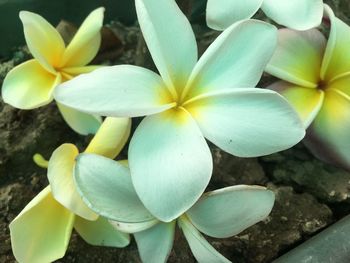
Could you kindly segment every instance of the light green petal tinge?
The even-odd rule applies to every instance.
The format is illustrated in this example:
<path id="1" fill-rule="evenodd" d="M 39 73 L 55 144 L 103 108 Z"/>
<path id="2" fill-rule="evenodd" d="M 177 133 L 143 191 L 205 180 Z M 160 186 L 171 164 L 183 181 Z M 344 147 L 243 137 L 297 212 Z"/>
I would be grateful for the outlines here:
<path id="1" fill-rule="evenodd" d="M 117 230 L 109 223 L 107 219 L 100 217 L 97 220 L 93 221 L 86 220 L 82 218 L 77 216 L 74 223 L 74 228 L 85 241 L 90 244 L 95 246 L 118 247 L 123 247 L 127 246 L 130 242 L 130 236 Z"/>
<path id="2" fill-rule="evenodd" d="M 195 36 L 191 27 L 190 23 L 177 5 L 174 0 L 135 0 L 138 19 L 143 35 L 154 61 L 160 73 L 168 87 L 172 91 L 176 90 L 181 91 L 185 86 L 189 76 L 193 68 L 197 61 L 197 46 Z"/>
<path id="3" fill-rule="evenodd" d="M 102 27 L 103 23 L 103 14 L 105 9 L 101 7 L 97 9 L 90 13 L 83 23 L 66 49 L 63 56 L 62 67 L 69 67 L 84 66 L 90 62 L 95 57 L 98 52 L 100 46 L 101 40 L 101 36 L 100 31 Z"/>
<path id="4" fill-rule="evenodd" d="M 253 225 L 267 217 L 271 211 L 274 204 L 275 198 L 273 192 L 270 191 L 263 187 L 255 186 L 238 185 L 236 186 L 228 187 L 210 192 L 204 194 L 196 204 L 187 211 L 186 214 L 195 227 L 202 232 L 210 236 L 218 238 L 227 238 L 238 234 L 247 228 Z"/>
<path id="5" fill-rule="evenodd" d="M 165 263 L 170 253 L 173 246 L 174 237 L 175 231 L 175 221 L 168 223 L 160 223 L 147 230 L 134 234 L 136 242 L 138 247 L 139 253 L 143 263 Z"/>
<path id="6" fill-rule="evenodd" d="M 212 159 L 210 150 L 203 136 L 196 123 L 188 112 L 181 108 L 180 108 L 149 116 L 148 116 L 140 123 L 131 140 L 129 148 L 129 163 L 133 184 L 138 195 L 145 206 L 155 217 L 164 222 L 169 222 L 175 219 L 189 209 L 198 199 L 201 196 L 209 182 L 212 171 Z"/>
<path id="7" fill-rule="evenodd" d="M 131 119 L 127 118 L 119 118 L 107 117 L 104 121 L 94 137 L 89 144 L 85 151 L 87 153 L 93 153 L 97 154 L 102 155 L 111 159 L 114 159 L 120 152 L 129 138 L 131 127 Z"/>
<path id="8" fill-rule="evenodd" d="M 37 60 L 32 59 L 17 66 L 8 73 L 4 80 L 2 87 L 2 97 L 4 101 L 14 107 L 21 109 L 33 109 L 50 103 L 53 99 L 53 90 L 61 81 L 61 76 L 52 74 L 50 73 L 41 66 Z"/>
<path id="9" fill-rule="evenodd" d="M 267 64 L 271 58 L 277 43 L 277 29 L 273 26 L 264 22 L 253 20 L 247 20 L 236 23 L 224 31 L 209 47 L 201 57 L 194 69 L 182 97 L 187 99 L 205 92 L 212 92 L 224 89 L 229 89 L 251 87 L 255 87 L 260 79 Z"/>
<path id="10" fill-rule="evenodd" d="M 63 118 L 68 125 L 72 129 L 76 132 L 82 135 L 95 134 L 98 130 L 100 127 L 102 122 L 102 118 L 99 116 L 79 111 L 72 108 L 64 105 L 60 103 L 56 102 L 57 105 L 61 113 Z"/>
<path id="11" fill-rule="evenodd" d="M 136 223 L 152 221 L 155 219 L 144 206 L 141 202 L 136 193 L 132 184 L 129 169 L 121 164 L 108 158 L 99 155 L 83 153 L 78 156 L 74 176 L 78 191 L 87 205 L 97 213 L 111 220 L 127 223 Z"/>
<path id="12" fill-rule="evenodd" d="M 73 214 L 58 203 L 53 197 L 49 185 L 35 197 L 10 224 L 10 229 L 12 250 L 17 261 L 21 263 L 31 263 L 52 262 L 64 256 L 70 239 L 74 218 Z"/>
<path id="13" fill-rule="evenodd" d="M 316 29 L 305 31 L 296 31 L 288 29 L 280 29 L 278 32 L 278 46 L 272 58 L 266 68 L 266 72 L 281 79 L 295 84 L 301 86 L 313 88 L 316 88 L 320 80 L 320 71 L 324 52 L 326 45 L 326 38 Z"/>
<path id="14" fill-rule="evenodd" d="M 305 130 L 299 117 L 289 103 L 279 94 L 271 90 L 254 88 L 224 90 L 214 93 L 204 94 L 193 99 L 192 102 L 185 106 L 197 122 L 204 136 L 223 150 L 240 157 L 255 157 L 269 154 L 287 149 L 298 143 L 305 136 Z"/>
<path id="15" fill-rule="evenodd" d="M 54 151 L 49 161 L 48 172 L 47 176 L 50 183 L 53 195 L 55 199 L 68 209 L 74 213 L 86 219 L 91 220 L 96 220 L 99 216 L 90 209 L 87 206 L 82 200 L 77 191 L 76 188 L 73 177 L 73 173 L 75 162 L 75 160 L 79 153 L 77 148 L 72 144 L 63 144 Z"/>
<path id="16" fill-rule="evenodd" d="M 23 25 L 25 38 L 29 49 L 32 54 L 39 62 L 45 69 L 52 73 L 55 73 L 55 67 L 59 66 L 65 47 L 64 41 L 60 35 L 54 27 L 50 24 L 42 17 L 34 13 L 26 11 L 21 11 L 19 15 Z"/>
<path id="17" fill-rule="evenodd" d="M 330 162 L 348 169 L 350 169 L 350 139 L 349 135 L 350 127 L 350 97 L 342 92 L 335 89 L 330 89 L 325 91 L 325 96 L 323 105 L 318 115 L 308 130 L 308 135 L 305 142 L 308 147 L 313 153 L 317 157 L 325 161 Z"/>
<path id="18" fill-rule="evenodd" d="M 331 22 L 331 28 L 330 33 L 322 66 L 321 73 L 321 77 L 327 82 L 335 78 L 344 73 L 350 72 L 350 50 L 349 46 L 350 40 L 350 27 L 342 21 L 336 17 L 333 12 L 329 6 L 325 5 L 325 12 L 328 16 Z"/>
<path id="19" fill-rule="evenodd" d="M 153 220 L 141 222 L 132 223 L 118 222 L 117 221 L 109 220 L 110 224 L 116 229 L 122 232 L 129 233 L 135 233 L 143 231 L 152 227 L 160 222 L 160 221 L 154 218 Z"/>
<path id="20" fill-rule="evenodd" d="M 323 12 L 323 1 L 321 0 L 264 0 L 262 5 L 262 9 L 266 15 L 272 19 L 279 24 L 298 30 L 307 30 L 318 26 L 321 24 Z"/>
<path id="21" fill-rule="evenodd" d="M 258 10 L 261 7 L 263 0 L 251 0 L 247 1 L 235 0 L 208 0 L 206 10 L 206 20 L 209 27 L 216 30 L 223 30 L 225 29 L 234 23 L 238 21 L 251 18 Z"/>
<path id="22" fill-rule="evenodd" d="M 212 246 L 209 243 L 199 232 L 191 223 L 186 217 L 187 216 L 183 216 L 177 221 L 184 234 L 188 242 L 192 252 L 198 263 L 232 263 L 222 255 Z"/>
<path id="23" fill-rule="evenodd" d="M 304 124 L 306 129 L 312 122 L 320 110 L 324 100 L 324 92 L 319 89 L 313 89 L 301 87 L 284 81 L 278 81 L 267 87 L 267 88 L 275 91 L 281 94 L 293 107 L 296 110 Z"/>

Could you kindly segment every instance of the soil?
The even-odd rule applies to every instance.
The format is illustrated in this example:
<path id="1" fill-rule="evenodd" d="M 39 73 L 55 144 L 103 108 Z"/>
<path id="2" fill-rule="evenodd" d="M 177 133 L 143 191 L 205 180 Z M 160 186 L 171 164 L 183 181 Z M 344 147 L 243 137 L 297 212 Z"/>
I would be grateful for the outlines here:
<path id="1" fill-rule="evenodd" d="M 303 145 L 299 144 L 291 149 L 283 152 L 260 158 L 238 158 L 228 154 L 211 145 L 214 161 L 214 174 L 208 190 L 238 184 L 253 184 L 264 185 L 276 192 L 276 202 L 272 212 L 268 218 L 234 237 L 226 239 L 218 239 L 208 238 L 211 244 L 225 256 L 236 263 L 266 263 L 271 261 L 314 235 L 324 228 L 350 213 L 350 173 L 344 170 L 322 162 L 313 157 Z M 0 263 L 15 262 L 11 249 L 8 225 L 32 198 L 47 185 L 46 170 L 35 165 L 31 157 L 36 153 L 41 153 L 47 160 L 53 151 L 62 143 L 70 142 L 83 149 L 91 137 L 79 136 L 69 129 L 62 119 L 54 103 L 38 109 L 29 111 L 16 110 L 0 101 Z M 121 40 L 116 47 L 106 47 L 99 55 L 96 61 L 102 61 L 106 64 L 120 64 L 125 63 L 141 65 L 154 68 L 137 26 L 125 27 L 118 23 L 110 23 L 109 28 L 113 41 Z M 140 262 L 135 242 L 123 249 L 94 247 L 87 244 L 75 233 L 73 233 L 67 253 L 59 262 Z M 186 242 L 179 230 L 168 262 L 195 262 Z M 26 48 L 20 48 L 13 53 L 12 58 L 0 64 L 0 85 L 8 70 L 30 57 Z M 218 34 L 202 26 L 194 25 L 198 38 L 199 48 L 202 53 Z M 331 3 L 339 17 L 349 23 L 349 18 L 344 10 L 350 10 L 350 5 L 344 1 L 337 1 Z M 271 81 L 270 77 L 264 76 L 261 85 Z M 111 41 L 111 36 L 105 37 Z"/>

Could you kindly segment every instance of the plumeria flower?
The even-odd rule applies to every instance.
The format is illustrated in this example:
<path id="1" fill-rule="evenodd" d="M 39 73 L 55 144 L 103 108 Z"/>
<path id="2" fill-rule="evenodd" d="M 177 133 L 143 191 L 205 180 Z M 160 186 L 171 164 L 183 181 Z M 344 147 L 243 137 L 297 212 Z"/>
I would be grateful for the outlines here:
<path id="1" fill-rule="evenodd" d="M 110 246 L 117 247 L 124 247 L 128 245 L 130 240 L 128 235 L 115 230 L 105 218 L 99 216 L 86 206 L 77 192 L 73 179 L 73 173 L 76 157 L 79 153 L 76 147 L 71 144 L 64 144 L 55 150 L 49 161 L 48 168 L 48 177 L 50 184 L 35 197 L 10 224 L 11 242 L 14 255 L 18 262 L 51 262 L 64 256 L 68 245 L 73 227 L 87 243 L 94 245 Z M 84 152 L 100 154 L 113 159 L 118 154 L 128 138 L 131 124 L 130 119 L 112 118 L 106 118 L 97 133 Z"/>
<path id="2" fill-rule="evenodd" d="M 245 0 L 247 1 L 239 0 L 208 0 L 207 4 L 206 17 L 208 26 L 216 30 L 222 30 L 228 27 L 234 22 L 250 18 L 261 8 L 266 15 L 277 23 L 296 30 L 305 30 L 317 27 L 321 23 L 323 12 L 323 0 Z"/>
<path id="3" fill-rule="evenodd" d="M 103 16 L 104 8 L 98 8 L 89 15 L 83 23 L 67 47 L 58 31 L 43 18 L 36 14 L 25 11 L 20 11 L 20 18 L 23 24 L 25 38 L 29 49 L 34 58 L 19 65 L 10 71 L 4 80 L 2 88 L 2 96 L 4 101 L 14 107 L 21 109 L 32 109 L 49 104 L 53 99 L 53 90 L 57 85 L 74 77 L 82 73 L 90 72 L 98 67 L 96 66 L 86 66 L 95 56 L 98 52 L 101 40 L 100 31 L 103 21 Z M 101 123 L 101 117 L 80 112 L 58 103 L 57 104 L 59 109 L 64 119 L 72 129 L 81 134 L 96 133 Z"/>
<path id="4" fill-rule="evenodd" d="M 237 234 L 268 216 L 274 204 L 274 193 L 262 187 L 241 185 L 229 187 L 206 193 L 187 211 L 176 219 L 170 222 L 162 222 L 153 217 L 149 211 L 145 208 L 136 193 L 131 180 L 130 172 L 127 166 L 99 155 L 91 154 L 81 154 L 77 159 L 74 175 L 78 190 L 86 204 L 97 213 L 109 219 L 113 226 L 122 231 L 130 233 L 135 233 L 135 237 L 141 258 L 144 263 L 160 263 L 165 262 L 172 249 L 174 238 L 176 221 L 182 230 L 197 261 L 201 263 L 210 262 L 230 262 L 212 247 L 199 232 L 215 238 L 226 238 Z"/>
<path id="5" fill-rule="evenodd" d="M 285 29 L 279 30 L 279 45 L 274 56 L 267 67 L 267 72 L 283 80 L 272 84 L 269 88 L 279 92 L 296 108 L 304 123 L 305 127 L 309 127 L 307 131 L 306 144 L 313 153 L 321 159 L 350 169 L 350 138 L 349 134 L 350 126 L 350 49 L 350 27 L 334 16 L 333 11 L 325 5 L 325 12 L 329 18 L 331 23 L 330 33 L 328 41 L 317 29 L 301 32 Z"/>
<path id="6" fill-rule="evenodd" d="M 209 182 L 212 172 L 212 156 L 205 139 L 206 138 L 227 152 L 242 157 L 249 157 L 265 155 L 291 147 L 303 138 L 305 132 L 297 115 L 284 98 L 273 91 L 254 88 L 273 53 L 277 40 L 275 27 L 263 22 L 251 20 L 238 23 L 230 27 L 220 35 L 197 62 L 197 47 L 195 37 L 189 22 L 173 0 L 136 0 L 136 8 L 139 21 L 146 42 L 161 76 L 147 69 L 130 65 L 120 65 L 99 69 L 89 74 L 84 74 L 59 86 L 55 91 L 55 98 L 62 104 L 82 111 L 105 116 L 137 117 L 146 115 L 136 130 L 130 143 L 128 156 L 134 187 L 144 205 L 154 216 L 163 221 L 169 222 L 181 215 L 201 196 Z"/>

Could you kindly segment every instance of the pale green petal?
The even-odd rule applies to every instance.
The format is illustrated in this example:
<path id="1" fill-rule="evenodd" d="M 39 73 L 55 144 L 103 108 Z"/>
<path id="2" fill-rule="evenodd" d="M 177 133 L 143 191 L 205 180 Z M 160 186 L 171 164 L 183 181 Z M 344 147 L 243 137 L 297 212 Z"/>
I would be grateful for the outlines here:
<path id="1" fill-rule="evenodd" d="M 159 220 L 155 219 L 148 221 L 133 223 L 131 223 L 119 222 L 111 220 L 109 221 L 112 226 L 116 229 L 123 232 L 128 233 L 135 233 L 143 231 L 150 228 L 155 225 L 159 223 Z"/>
<path id="2" fill-rule="evenodd" d="M 198 263 L 230 263 L 230 261 L 223 256 L 211 246 L 208 242 L 198 231 L 190 222 L 186 217 L 182 216 L 178 221 L 179 225 L 183 232 L 188 242 L 192 252 Z"/>
<path id="3" fill-rule="evenodd" d="M 308 130 L 308 135 L 306 138 L 305 143 L 315 156 L 323 160 L 343 167 L 350 170 L 350 142 L 349 138 L 350 124 L 350 96 L 339 90 L 335 89 L 327 89 L 325 92 L 325 96 L 323 106 L 312 124 Z"/>
<path id="4" fill-rule="evenodd" d="M 72 144 L 63 144 L 54 151 L 49 161 L 48 172 L 48 179 L 50 183 L 53 195 L 55 199 L 68 209 L 74 213 L 89 220 L 96 220 L 98 216 L 90 209 L 87 206 L 82 200 L 78 193 L 74 182 L 73 175 L 75 160 L 79 153 L 77 148 Z"/>
<path id="5" fill-rule="evenodd" d="M 67 47 L 64 53 L 63 60 L 61 66 L 66 67 L 84 66 L 90 62 L 96 55 L 99 49 L 101 41 L 101 36 L 100 31 L 102 27 L 103 23 L 103 14 L 105 9 L 101 7 L 97 9 L 90 13 L 81 26 L 77 32 L 72 40 Z"/>
<path id="6" fill-rule="evenodd" d="M 131 119 L 127 118 L 119 118 L 107 117 L 104 121 L 96 134 L 89 144 L 85 151 L 87 153 L 93 153 L 97 154 L 102 155 L 111 159 L 114 159 L 120 152 L 125 145 L 129 137 L 131 128 Z"/>
<path id="7" fill-rule="evenodd" d="M 210 92 L 224 89 L 241 87 L 254 87 L 260 79 L 263 72 L 275 49 L 277 41 L 277 31 L 275 27 L 269 24 L 260 21 L 248 20 L 234 24 L 223 32 L 210 46 L 202 56 L 192 72 L 189 82 L 186 87 L 186 92 L 181 96 L 187 99 L 205 92 Z"/>
<path id="8" fill-rule="evenodd" d="M 4 101 L 14 107 L 21 109 L 33 109 L 48 104 L 54 99 L 52 94 L 55 87 L 57 85 L 61 82 L 61 76 L 52 74 L 50 73 L 41 66 L 37 60 L 30 60 L 17 66 L 8 73 L 4 80 L 2 87 L 2 97 Z"/>
<path id="9" fill-rule="evenodd" d="M 160 223 L 147 230 L 134 234 L 136 242 L 138 247 L 139 253 L 143 263 L 165 263 L 171 251 L 173 245 L 175 230 L 175 221 L 168 223 Z"/>
<path id="10" fill-rule="evenodd" d="M 138 19 L 143 35 L 154 61 L 168 88 L 179 91 L 183 89 L 194 66 L 197 61 L 197 49 L 196 40 L 190 24 L 186 17 L 181 11 L 174 0 L 135 0 Z"/>
<path id="11" fill-rule="evenodd" d="M 52 73 L 56 73 L 55 67 L 59 66 L 65 47 L 64 41 L 60 35 L 54 27 L 50 24 L 41 16 L 31 12 L 25 11 L 21 11 L 19 15 L 21 20 L 23 24 L 24 33 L 27 44 L 29 49 L 31 53 L 40 63 L 44 68 Z"/>
<path id="12" fill-rule="evenodd" d="M 199 200 L 186 214 L 196 228 L 207 235 L 219 238 L 227 238 L 238 234 L 247 228 L 266 218 L 272 210 L 275 198 L 273 192 L 270 191 L 263 187 L 253 186 L 237 185 L 206 193 Z"/>
<path id="13" fill-rule="evenodd" d="M 94 115 L 79 111 L 69 107 L 57 102 L 57 105 L 61 113 L 63 118 L 70 127 L 72 129 L 76 132 L 82 135 L 95 134 L 98 130 L 99 129 L 102 122 L 102 118 L 99 116 Z"/>
<path id="14" fill-rule="evenodd" d="M 102 116 L 121 117 L 134 117 L 152 114 L 163 111 L 174 106 L 175 106 L 167 89 L 160 76 L 149 70 L 139 67 L 128 65 L 120 65 L 108 67 L 100 68 L 88 74 L 83 74 L 58 86 L 55 90 L 54 95 L 56 100 L 60 103 L 78 110 Z"/>
<path id="15" fill-rule="evenodd" d="M 97 220 L 93 221 L 86 220 L 82 218 L 77 216 L 74 223 L 74 228 L 85 241 L 90 244 L 95 246 L 118 247 L 123 247 L 127 246 L 130 242 L 130 236 L 117 230 L 109 223 L 107 219 L 100 217 Z"/>
<path id="16" fill-rule="evenodd" d="M 269 90 L 253 88 L 237 89 L 222 91 L 215 93 L 209 93 L 198 97 L 185 106 L 195 119 L 204 135 L 209 140 L 222 149 L 234 155 L 242 157 L 250 157 L 266 155 L 286 149 L 290 148 L 297 143 L 304 137 L 305 133 L 302 122 L 296 113 L 287 101 L 276 92 Z"/>
<path id="17" fill-rule="evenodd" d="M 93 154 L 89 154 L 85 153 L 78 156 L 74 175 L 76 184 L 79 192 L 88 206 L 97 213 L 111 220 L 127 223 L 138 223 L 142 222 L 153 221 L 154 218 L 143 205 L 137 195 L 132 184 L 129 169 L 121 164 L 105 157 Z"/>
<path id="18" fill-rule="evenodd" d="M 271 60 L 267 66 L 266 71 L 270 74 L 281 79 L 295 84 L 301 86 L 313 88 L 317 87 L 318 83 L 320 80 L 320 71 L 324 52 L 326 45 L 326 40 L 322 33 L 315 29 L 304 31 L 296 31 L 288 29 L 282 29 L 278 31 L 278 46 Z"/>
<path id="19" fill-rule="evenodd" d="M 12 250 L 17 261 L 22 262 L 34 263 L 39 262 L 51 262 L 63 257 L 67 248 L 71 234 L 74 219 L 74 215 L 62 206 L 52 197 L 50 187 L 48 186 L 35 197 L 9 225 L 11 237 Z"/>
<path id="20" fill-rule="evenodd" d="M 342 21 L 336 17 L 333 12 L 329 6 L 325 5 L 325 12 L 329 18 L 331 23 L 330 33 L 323 61 L 321 72 L 321 78 L 326 81 L 329 81 L 335 78 L 344 73 L 350 72 L 350 51 L 349 47 L 350 39 L 350 27 Z"/>
<path id="21" fill-rule="evenodd" d="M 321 0 L 264 0 L 262 5 L 262 9 L 266 15 L 272 19 L 279 24 L 298 30 L 307 30 L 318 26 L 321 24 L 323 13 L 323 1 Z"/>
<path id="22" fill-rule="evenodd" d="M 275 91 L 281 94 L 293 107 L 297 112 L 304 124 L 305 129 L 310 125 L 317 115 L 323 103 L 324 99 L 324 92 L 319 89 L 313 89 L 302 87 L 283 81 L 278 81 L 267 87 L 267 88 Z"/>
<path id="23" fill-rule="evenodd" d="M 238 21 L 250 18 L 255 14 L 262 4 L 263 0 L 251 0 L 247 1 L 235 0 L 208 0 L 207 4 L 206 13 L 206 20 L 209 27 L 216 30 L 223 30 L 225 29 L 234 23 Z"/>
<path id="24" fill-rule="evenodd" d="M 170 110 L 163 113 L 149 116 L 142 121 L 135 132 L 129 147 L 129 164 L 131 172 L 133 184 L 141 200 L 147 209 L 157 218 L 162 221 L 167 222 L 171 221 L 179 216 L 192 206 L 204 191 L 210 179 L 212 171 L 212 159 L 210 151 L 206 142 L 197 125 L 188 112 L 181 108 L 174 110 Z"/>

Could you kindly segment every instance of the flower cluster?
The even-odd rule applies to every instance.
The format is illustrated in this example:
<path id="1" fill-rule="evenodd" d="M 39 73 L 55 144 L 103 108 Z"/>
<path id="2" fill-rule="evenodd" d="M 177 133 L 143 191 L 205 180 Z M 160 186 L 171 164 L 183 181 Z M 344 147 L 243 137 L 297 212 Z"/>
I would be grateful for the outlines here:
<path id="1" fill-rule="evenodd" d="M 173 245 L 176 224 L 181 228 L 197 262 L 230 262 L 211 246 L 201 233 L 218 238 L 226 238 L 237 234 L 268 216 L 272 209 L 275 198 L 273 192 L 261 186 L 232 186 L 205 193 L 212 174 L 213 162 L 207 140 L 226 152 L 239 157 L 257 157 L 288 149 L 303 139 L 307 128 L 305 143 L 318 157 L 350 169 L 350 146 L 347 133 L 350 128 L 350 90 L 348 86 L 350 67 L 350 49 L 346 46 L 350 37 L 350 28 L 333 15 L 332 10 L 320 0 L 301 1 L 261 0 L 237 1 L 207 0 L 207 21 L 209 26 L 223 31 L 198 59 L 196 38 L 189 22 L 174 0 L 135 0 L 137 15 L 143 36 L 159 73 L 135 65 L 87 66 L 97 54 L 101 40 L 100 33 L 103 17 L 103 8 L 96 9 L 86 19 L 67 48 L 58 32 L 40 16 L 23 10 L 20 14 L 28 47 L 34 58 L 14 68 L 3 81 L 2 94 L 4 101 L 20 109 L 31 109 L 48 104 L 54 99 L 67 123 L 80 134 L 96 133 L 84 153 L 79 154 L 77 147 L 71 144 L 63 144 L 54 151 L 48 163 L 48 186 L 31 201 L 10 225 L 13 252 L 18 262 L 51 262 L 64 256 L 73 227 L 89 244 L 122 247 L 129 245 L 130 233 L 134 235 L 143 262 L 166 262 Z M 132 117 L 144 117 L 131 137 L 128 152 L 128 160 L 113 161 L 129 139 Z M 291 28 L 277 30 L 275 26 L 261 21 L 249 19 L 260 7 L 273 21 Z M 264 71 L 281 79 L 266 89 L 256 87 Z M 324 8 L 325 18 L 331 21 L 329 41 L 316 29 L 322 21 Z M 100 116 L 106 117 L 102 125 Z"/>

